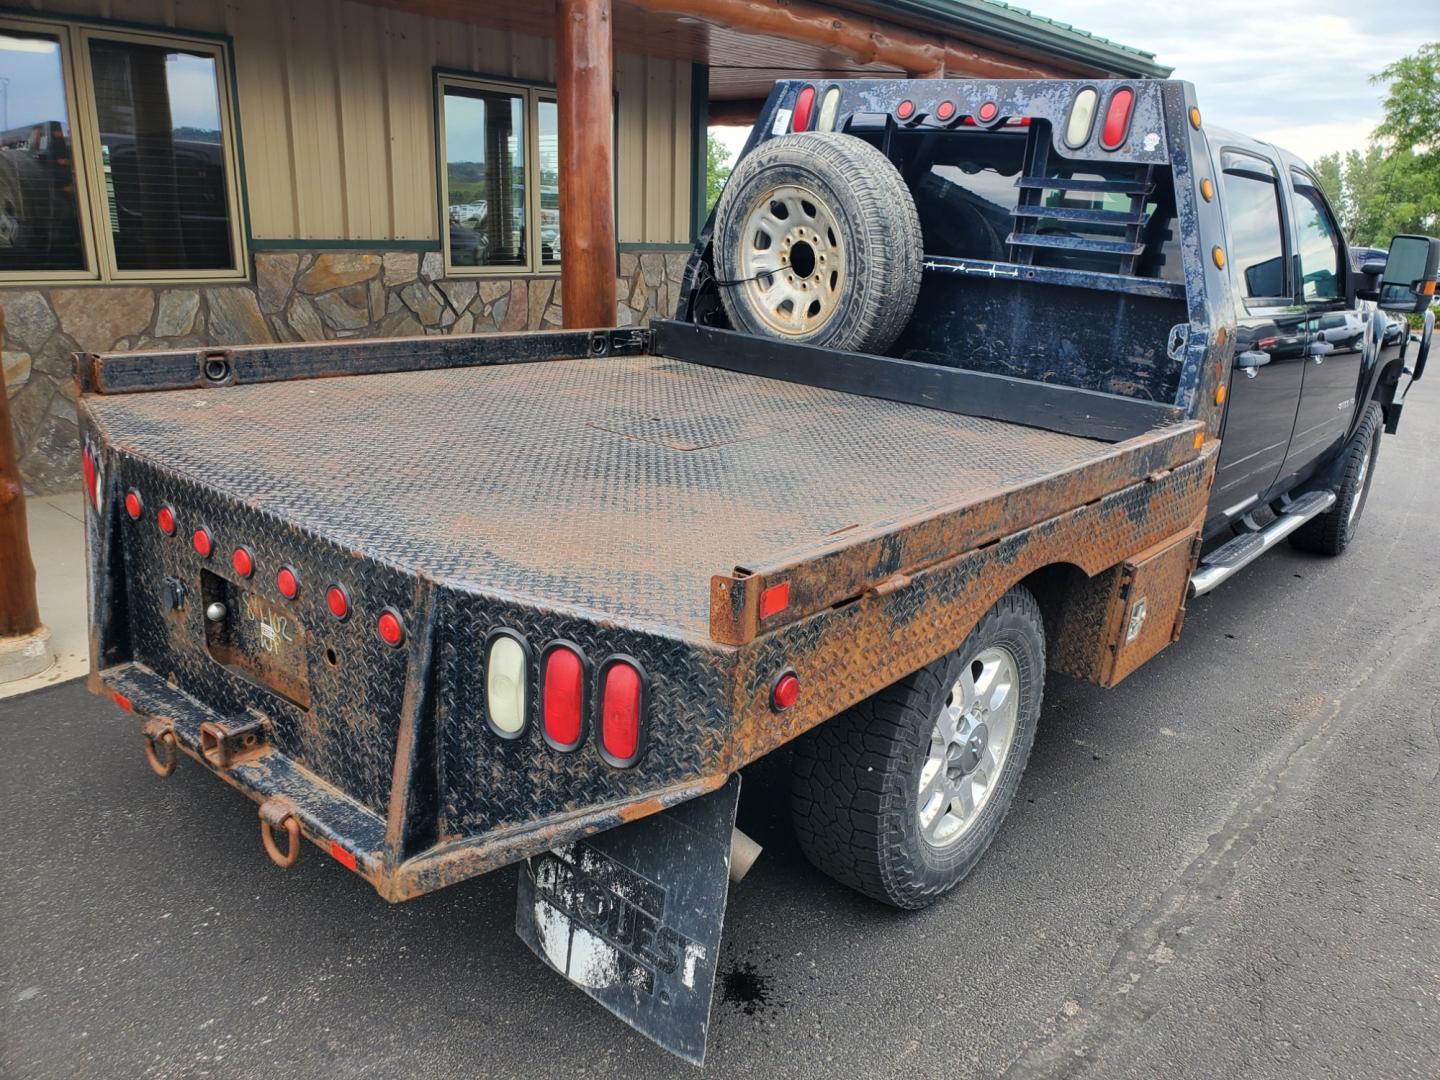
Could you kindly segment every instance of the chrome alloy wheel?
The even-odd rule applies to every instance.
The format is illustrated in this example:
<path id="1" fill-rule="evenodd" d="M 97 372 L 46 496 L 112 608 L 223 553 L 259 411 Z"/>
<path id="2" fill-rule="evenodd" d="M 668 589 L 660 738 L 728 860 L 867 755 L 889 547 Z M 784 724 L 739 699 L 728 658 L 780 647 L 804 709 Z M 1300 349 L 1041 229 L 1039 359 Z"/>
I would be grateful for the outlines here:
<path id="1" fill-rule="evenodd" d="M 1346 526 L 1347 530 L 1352 530 L 1365 494 L 1365 485 L 1374 449 L 1374 438 L 1367 442 L 1355 481 L 1355 494 L 1351 501 L 1347 516 Z"/>
<path id="2" fill-rule="evenodd" d="M 953 685 L 932 730 L 928 755 L 920 774 L 917 813 L 921 834 L 934 847 L 948 847 L 969 833 L 998 786 L 1016 732 L 1020 694 L 1018 664 L 1008 648 L 997 646 L 985 649 L 968 662 Z"/>
<path id="3" fill-rule="evenodd" d="M 786 336 L 801 336 L 819 329 L 834 315 L 845 279 L 845 258 L 836 221 L 828 208 L 813 192 L 793 184 L 776 187 L 757 200 L 748 217 L 742 237 L 741 268 L 745 285 L 757 299 L 757 312 L 773 331 Z"/>

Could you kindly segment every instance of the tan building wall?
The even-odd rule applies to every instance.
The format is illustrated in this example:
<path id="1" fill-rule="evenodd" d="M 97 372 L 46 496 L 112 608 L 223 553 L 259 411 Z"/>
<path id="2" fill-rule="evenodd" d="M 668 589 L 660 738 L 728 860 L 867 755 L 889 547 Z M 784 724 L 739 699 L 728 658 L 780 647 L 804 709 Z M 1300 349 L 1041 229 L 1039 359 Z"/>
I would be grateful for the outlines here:
<path id="1" fill-rule="evenodd" d="M 337 0 L 37 0 L 24 13 L 42 17 L 102 18 L 142 24 L 157 29 L 230 35 L 252 234 L 258 240 L 439 240 L 436 180 L 434 70 L 554 84 L 554 42 L 520 33 L 488 29 Z M 616 57 L 618 238 L 621 243 L 682 243 L 690 240 L 691 64 L 620 53 Z"/>
<path id="2" fill-rule="evenodd" d="M 244 266 L 249 280 L 0 285 L 0 307 L 6 314 L 3 367 L 26 484 L 35 492 L 58 490 L 78 484 L 78 452 L 69 378 L 74 351 L 134 350 L 332 338 L 553 328 L 562 322 L 558 273 L 446 277 L 440 250 L 441 211 L 436 186 L 435 71 L 553 84 L 553 43 L 535 36 L 495 31 L 336 0 L 37 0 L 26 13 L 48 19 L 104 19 L 162 30 L 230 35 L 250 250 Z M 616 322 L 625 326 L 673 311 L 691 227 L 691 64 L 620 53 L 616 61 L 618 238 L 621 244 Z"/>

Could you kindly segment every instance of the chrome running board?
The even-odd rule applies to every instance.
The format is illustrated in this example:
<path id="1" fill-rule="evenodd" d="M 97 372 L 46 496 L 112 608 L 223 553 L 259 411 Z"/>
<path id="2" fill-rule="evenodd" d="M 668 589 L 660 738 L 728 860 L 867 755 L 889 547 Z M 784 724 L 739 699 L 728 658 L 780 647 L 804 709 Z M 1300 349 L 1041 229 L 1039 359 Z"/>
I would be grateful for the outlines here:
<path id="1" fill-rule="evenodd" d="M 1190 580 L 1190 596 L 1199 596 L 1211 591 L 1310 520 L 1334 506 L 1337 497 L 1333 491 L 1320 490 L 1310 492 L 1287 504 L 1272 523 L 1259 531 L 1243 533 L 1203 557 Z"/>

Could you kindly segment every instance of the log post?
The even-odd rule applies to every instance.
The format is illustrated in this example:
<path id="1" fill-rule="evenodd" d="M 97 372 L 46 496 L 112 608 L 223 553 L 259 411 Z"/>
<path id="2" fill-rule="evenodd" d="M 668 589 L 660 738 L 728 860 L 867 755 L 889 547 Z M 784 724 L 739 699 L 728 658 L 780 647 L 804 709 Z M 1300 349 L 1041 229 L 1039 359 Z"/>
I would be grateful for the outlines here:
<path id="1" fill-rule="evenodd" d="M 559 142 L 559 200 L 561 224 L 561 271 L 563 320 L 566 328 L 613 326 L 616 319 L 616 231 L 614 201 L 614 124 L 612 19 L 611 0 L 558 0 L 557 83 Z"/>
<path id="2" fill-rule="evenodd" d="M 20 679 L 42 670 L 50 665 L 49 636 L 40 620 L 35 583 L 35 571 L 29 547 L 25 499 L 6 391 L 0 376 L 0 683 Z M 4 313 L 0 310 L 0 342 L 4 337 Z"/>

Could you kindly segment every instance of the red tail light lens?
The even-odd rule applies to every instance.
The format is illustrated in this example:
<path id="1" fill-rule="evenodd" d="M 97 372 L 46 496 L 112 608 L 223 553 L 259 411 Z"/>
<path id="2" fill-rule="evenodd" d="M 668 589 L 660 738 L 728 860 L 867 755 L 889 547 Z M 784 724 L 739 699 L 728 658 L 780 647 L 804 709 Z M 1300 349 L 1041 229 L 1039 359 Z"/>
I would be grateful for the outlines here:
<path id="1" fill-rule="evenodd" d="M 544 738 L 553 748 L 564 751 L 576 750 L 582 742 L 585 707 L 586 662 L 578 650 L 568 645 L 557 643 L 549 647 L 543 655 L 541 667 L 541 690 Z"/>
<path id="2" fill-rule="evenodd" d="M 168 505 L 162 505 L 157 512 L 157 525 L 166 536 L 173 536 L 176 531 L 176 518 L 174 509 Z"/>
<path id="3" fill-rule="evenodd" d="M 632 766 L 638 761 L 642 748 L 641 739 L 645 697 L 645 679 L 639 668 L 630 659 L 614 658 L 607 662 L 601 673 L 601 754 L 609 763 L 621 768 Z"/>
<path id="4" fill-rule="evenodd" d="M 403 623 L 398 614 L 392 609 L 386 608 L 377 619 L 376 628 L 378 636 L 389 646 L 397 647 L 403 642 L 405 634 Z"/>
<path id="5" fill-rule="evenodd" d="M 796 100 L 792 120 L 792 132 L 803 132 L 809 130 L 816 94 L 814 86 L 805 86 L 800 92 Z"/>
<path id="6" fill-rule="evenodd" d="M 986 102 L 981 105 L 977 111 L 978 118 L 981 122 L 988 123 L 994 120 L 998 114 L 998 106 L 993 102 Z"/>
<path id="7" fill-rule="evenodd" d="M 294 600 L 298 595 L 300 585 L 297 572 L 289 566 L 282 566 L 277 573 L 276 584 L 278 591 L 287 599 Z"/>
<path id="8" fill-rule="evenodd" d="M 196 552 L 203 558 L 209 558 L 213 550 L 213 540 L 208 531 L 203 527 L 195 530 L 192 537 L 192 544 Z"/>
<path id="9" fill-rule="evenodd" d="M 124 495 L 124 505 L 127 515 L 133 520 L 139 520 L 143 513 L 143 501 L 138 492 L 132 488 Z"/>
<path id="10" fill-rule="evenodd" d="M 956 105 L 951 101 L 948 100 L 940 102 L 936 107 L 935 114 L 936 119 L 944 122 L 948 122 L 954 117 L 956 110 Z"/>
<path id="11" fill-rule="evenodd" d="M 1112 150 L 1119 148 L 1124 142 L 1128 134 L 1134 100 L 1134 93 L 1131 89 L 1122 87 L 1112 94 L 1106 113 L 1101 135 L 1101 145 L 1103 149 Z"/>
<path id="12" fill-rule="evenodd" d="M 327 608 L 336 619 L 343 620 L 349 616 L 350 608 L 348 593 L 344 586 L 335 584 L 328 588 L 326 596 Z"/>
<path id="13" fill-rule="evenodd" d="M 788 670 L 781 673 L 773 685 L 771 696 L 771 706 L 773 710 L 778 712 L 788 710 L 798 700 L 800 685 L 798 678 L 794 672 Z"/>
<path id="14" fill-rule="evenodd" d="M 93 452 L 87 442 L 82 454 L 82 467 L 85 489 L 92 506 L 97 509 L 99 505 L 98 492 L 98 473 L 96 460 Z"/>
<path id="15" fill-rule="evenodd" d="M 253 556 L 246 546 L 236 547 L 232 555 L 232 567 L 238 576 L 248 578 L 253 574 L 255 567 Z"/>
<path id="16" fill-rule="evenodd" d="M 901 101 L 896 109 L 896 115 L 900 120 L 905 121 L 909 120 L 915 113 L 915 106 L 913 101 L 907 99 Z"/>

